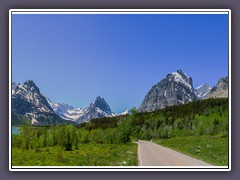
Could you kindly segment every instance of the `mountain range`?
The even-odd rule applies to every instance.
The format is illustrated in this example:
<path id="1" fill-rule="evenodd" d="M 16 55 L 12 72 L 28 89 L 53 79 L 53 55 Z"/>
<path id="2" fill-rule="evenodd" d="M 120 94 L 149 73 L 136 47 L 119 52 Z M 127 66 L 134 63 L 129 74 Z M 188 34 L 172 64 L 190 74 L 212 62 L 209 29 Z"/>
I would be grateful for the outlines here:
<path id="1" fill-rule="evenodd" d="M 64 103 L 53 103 L 48 97 L 48 102 L 53 109 L 56 114 L 62 118 L 66 120 L 71 120 L 76 122 L 80 124 L 81 123 L 88 121 L 91 119 L 95 118 L 108 117 L 112 117 L 117 115 L 117 114 L 111 111 L 111 109 L 105 99 L 98 96 L 88 107 L 84 108 L 79 108 L 81 107 L 75 108 L 74 107 Z"/>
<path id="2" fill-rule="evenodd" d="M 110 107 L 104 98 L 98 97 L 85 108 L 74 108 L 73 106 L 63 103 L 55 103 L 41 93 L 40 90 L 32 80 L 28 80 L 22 84 L 13 82 L 12 85 L 12 124 L 21 124 L 25 121 L 31 121 L 31 125 L 44 125 L 48 126 L 54 124 L 72 124 L 77 125 L 95 118 L 109 117 L 130 114 L 130 108 L 119 114 L 112 112 Z M 194 89 L 193 86 L 193 79 L 181 70 L 176 70 L 178 71 L 169 74 L 163 79 L 152 87 L 146 95 L 138 109 L 138 111 L 144 112 L 147 111 L 152 111 L 174 105 L 183 104 L 200 99 L 223 97 L 228 97 L 228 77 L 220 78 L 217 84 L 212 89 L 208 84 L 204 84 Z"/>
<path id="3" fill-rule="evenodd" d="M 158 83 L 153 86 L 148 92 L 141 104 L 138 111 L 145 112 L 152 111 L 164 108 L 168 106 L 183 104 L 197 100 L 209 98 L 228 97 L 228 77 L 222 78 L 218 81 L 217 85 L 212 88 L 207 84 L 204 84 L 195 89 L 193 87 L 193 79 L 181 70 L 177 70 L 177 71 L 169 74 L 163 79 Z"/>
<path id="4" fill-rule="evenodd" d="M 31 124 L 36 125 L 45 125 L 70 123 L 75 124 L 80 124 L 84 122 L 88 121 L 94 118 L 110 117 L 119 115 L 111 111 L 111 109 L 105 99 L 98 96 L 88 107 L 84 108 L 74 108 L 73 106 L 63 103 L 54 103 L 47 97 L 42 94 L 40 90 L 32 80 L 28 80 L 22 84 L 13 82 L 12 85 L 12 110 L 13 124 L 20 124 L 24 121 L 31 121 Z M 125 111 L 123 112 L 126 114 L 129 112 Z"/>
<path id="5" fill-rule="evenodd" d="M 28 80 L 22 84 L 16 83 L 12 83 L 12 124 L 22 124 L 26 121 L 30 120 L 32 125 L 37 125 L 48 126 L 54 124 L 67 124 L 71 123 L 74 124 L 76 123 L 64 120 L 57 115 L 56 114 L 51 107 L 48 102 L 46 98 L 46 97 L 41 94 L 39 89 L 32 80 Z"/>

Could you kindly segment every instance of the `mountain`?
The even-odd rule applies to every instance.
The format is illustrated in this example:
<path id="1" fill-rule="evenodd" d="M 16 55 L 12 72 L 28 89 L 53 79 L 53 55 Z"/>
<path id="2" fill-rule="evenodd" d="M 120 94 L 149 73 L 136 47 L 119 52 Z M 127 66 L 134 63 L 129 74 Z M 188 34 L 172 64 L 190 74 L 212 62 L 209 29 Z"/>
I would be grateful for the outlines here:
<path id="1" fill-rule="evenodd" d="M 41 94 L 39 89 L 32 80 L 28 80 L 22 84 L 19 84 L 13 83 L 12 88 L 13 86 L 12 93 L 12 111 L 20 114 L 24 114 L 30 112 L 45 112 L 52 113 L 53 111 L 51 107 L 48 103 L 45 97 Z"/>
<path id="2" fill-rule="evenodd" d="M 50 105 L 56 114 L 60 117 L 66 120 L 76 121 L 79 118 L 83 115 L 84 111 L 84 109 L 80 108 L 75 108 L 72 106 L 65 103 L 53 103 L 48 97 L 47 99 Z"/>
<path id="3" fill-rule="evenodd" d="M 131 109 L 129 108 L 127 109 L 118 115 L 124 115 L 131 114 Z"/>
<path id="4" fill-rule="evenodd" d="M 113 113 L 110 108 L 106 101 L 102 98 L 98 96 L 95 101 L 91 103 L 88 107 L 84 108 L 74 108 L 73 106 L 63 103 L 54 103 L 48 98 L 44 96 L 36 85 L 32 80 L 28 80 L 22 84 L 13 82 L 12 85 L 12 119 L 14 124 L 20 124 L 24 121 L 28 121 L 31 120 L 32 125 L 46 125 L 68 123 L 72 123 L 76 125 L 76 123 L 80 123 L 88 121 L 94 118 L 108 117 L 112 117 L 118 114 Z"/>
<path id="5" fill-rule="evenodd" d="M 22 84 L 12 82 L 12 124 L 21 124 L 25 121 L 30 121 L 34 125 L 45 125 L 70 123 L 74 125 L 89 121 L 92 119 L 106 117 L 114 117 L 114 116 L 130 114 L 130 108 L 119 114 L 114 114 L 105 99 L 98 96 L 87 108 L 74 108 L 73 106 L 63 103 L 54 103 L 48 98 L 43 95 L 40 90 L 32 80 L 28 80 Z M 208 84 L 201 85 L 195 90 L 192 84 L 192 78 L 184 73 L 181 69 L 169 74 L 163 79 L 151 88 L 150 90 L 146 95 L 138 109 L 141 112 L 152 111 L 174 105 L 183 104 L 199 99 L 213 98 L 218 97 L 228 97 L 228 77 L 220 78 L 216 86 L 211 89 Z"/>
<path id="6" fill-rule="evenodd" d="M 225 78 L 220 78 L 218 81 L 217 85 L 212 88 L 209 93 L 206 97 L 207 98 L 224 98 L 228 97 L 228 81 L 229 83 L 228 77 L 223 77 Z"/>
<path id="7" fill-rule="evenodd" d="M 58 124 L 69 123 L 58 116 L 56 114 L 53 110 L 45 97 L 41 94 L 40 90 L 32 80 L 28 80 L 22 84 L 18 83 L 12 83 L 12 123 L 15 124 L 20 124 L 25 123 L 22 121 L 31 121 L 32 126 L 33 125 L 45 125 Z"/>
<path id="8" fill-rule="evenodd" d="M 99 96 L 95 99 L 96 100 L 89 105 L 89 106 L 84 109 L 83 110 L 83 114 L 75 121 L 80 124 L 81 123 L 88 121 L 94 118 L 111 117 L 116 116 L 116 114 L 112 112 L 108 104 L 105 100 L 105 99 Z"/>
<path id="9" fill-rule="evenodd" d="M 66 120 L 69 120 L 74 121 L 80 124 L 81 123 L 89 121 L 94 118 L 111 117 L 118 115 L 114 113 L 113 113 L 110 108 L 108 104 L 104 99 L 98 96 L 94 102 L 90 103 L 91 104 L 87 107 L 85 108 L 74 108 L 73 106 L 63 103 L 53 103 L 48 97 L 47 99 L 52 108 L 57 115 Z"/>
<path id="10" fill-rule="evenodd" d="M 197 99 L 197 96 L 195 95 L 195 91 L 192 84 L 192 78 L 184 73 L 182 70 L 176 70 L 178 71 L 167 75 L 166 78 L 163 79 L 158 83 L 152 87 L 145 97 L 139 108 L 139 111 L 145 112 L 146 111 L 153 111 L 159 109 L 165 108 L 166 106 L 170 106 L 174 105 L 183 104 L 190 102 L 191 102 Z"/>
<path id="11" fill-rule="evenodd" d="M 19 85 L 21 84 L 13 82 L 12 83 L 12 90 L 13 90 Z"/>
<path id="12" fill-rule="evenodd" d="M 195 89 L 196 95 L 199 99 L 204 99 L 210 91 L 211 89 L 211 88 L 207 83 L 202 85 L 201 85 Z"/>

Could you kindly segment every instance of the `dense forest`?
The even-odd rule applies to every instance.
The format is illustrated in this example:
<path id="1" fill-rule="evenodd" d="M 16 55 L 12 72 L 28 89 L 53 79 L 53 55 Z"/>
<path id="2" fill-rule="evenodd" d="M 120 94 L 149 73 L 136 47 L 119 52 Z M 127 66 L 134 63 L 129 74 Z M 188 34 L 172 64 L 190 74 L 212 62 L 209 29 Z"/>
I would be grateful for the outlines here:
<path id="1" fill-rule="evenodd" d="M 190 136 L 213 135 L 222 135 L 224 138 L 228 136 L 228 98 L 221 98 L 217 99 L 209 99 L 193 102 L 186 104 L 167 107 L 163 109 L 152 112 L 139 112 L 135 109 L 130 110 L 132 114 L 110 118 L 105 118 L 93 119 L 90 121 L 82 124 L 77 127 L 72 125 L 66 125 L 46 127 L 36 127 L 25 125 L 20 128 L 21 134 L 12 136 L 12 146 L 16 148 L 26 149 L 33 149 L 38 150 L 38 148 L 47 147 L 54 147 L 56 146 L 61 147 L 66 151 L 72 151 L 70 150 L 81 148 L 81 144 L 91 143 L 104 144 L 124 144 L 142 139 L 145 140 L 151 140 L 165 138 Z"/>

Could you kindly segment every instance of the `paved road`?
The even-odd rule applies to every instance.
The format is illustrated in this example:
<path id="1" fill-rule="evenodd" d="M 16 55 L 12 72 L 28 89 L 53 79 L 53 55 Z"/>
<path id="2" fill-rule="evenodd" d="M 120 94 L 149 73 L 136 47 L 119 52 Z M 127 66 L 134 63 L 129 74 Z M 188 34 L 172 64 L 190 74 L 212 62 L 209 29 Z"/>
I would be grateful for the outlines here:
<path id="1" fill-rule="evenodd" d="M 188 156 L 165 147 L 156 144 L 148 141 L 139 141 L 138 144 L 138 151 L 139 165 L 142 166 L 211 166 L 211 165 L 204 162 Z"/>

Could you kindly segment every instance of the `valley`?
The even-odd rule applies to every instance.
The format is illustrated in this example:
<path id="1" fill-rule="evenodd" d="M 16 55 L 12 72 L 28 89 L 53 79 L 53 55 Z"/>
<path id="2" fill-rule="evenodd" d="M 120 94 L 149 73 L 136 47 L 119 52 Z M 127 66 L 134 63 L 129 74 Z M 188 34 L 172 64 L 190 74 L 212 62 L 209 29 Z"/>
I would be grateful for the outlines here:
<path id="1" fill-rule="evenodd" d="M 102 165 L 107 162 L 101 163 L 102 158 L 97 158 L 98 156 L 102 157 L 102 151 L 113 156 L 109 159 L 119 157 L 118 162 L 125 160 L 126 162 L 121 165 L 127 165 L 135 166 L 138 164 L 137 160 L 137 146 L 136 142 L 140 140 L 153 141 L 161 145 L 169 147 L 214 165 L 222 166 L 226 166 L 228 162 L 228 99 L 218 98 L 220 99 L 208 99 L 194 102 L 182 105 L 171 106 L 167 108 L 151 112 L 138 112 L 132 108 L 130 115 L 102 118 L 98 118 L 84 123 L 77 127 L 72 125 L 50 126 L 52 127 L 23 126 L 20 128 L 21 134 L 12 137 L 13 166 L 32 165 L 47 165 L 44 160 L 40 160 L 45 156 L 52 155 L 52 158 L 46 158 L 50 161 L 48 165 L 74 165 L 68 158 L 76 159 L 86 157 L 81 155 L 80 151 L 84 151 L 90 157 L 95 157 L 96 159 L 88 162 L 87 166 Z M 131 152 L 134 163 L 129 163 L 117 153 L 128 154 Z M 67 159 L 59 164 L 57 159 L 59 153 Z M 86 147 L 99 147 L 99 155 L 95 154 L 96 152 Z M 104 148 L 118 146 L 123 148 L 110 149 L 106 152 Z M 113 165 L 110 159 L 108 165 Z M 130 150 L 126 147 L 131 147 L 134 149 Z M 68 155 L 72 154 L 71 158 Z M 25 157 L 26 152 L 28 155 Z M 76 167 L 78 164 L 74 164 Z"/>
<path id="2" fill-rule="evenodd" d="M 148 91 L 141 104 L 138 108 L 128 109 L 122 113 L 117 114 L 112 111 L 105 99 L 99 96 L 85 108 L 75 108 L 70 105 L 62 103 L 54 103 L 47 97 L 42 94 L 40 90 L 32 80 L 28 80 L 22 84 L 16 83 L 12 83 L 12 125 L 20 127 L 12 133 L 12 166 L 136 166 L 141 165 L 138 158 L 140 154 L 138 150 L 142 142 L 146 142 L 145 149 L 154 148 L 149 151 L 161 152 L 160 145 L 157 149 L 157 144 L 168 147 L 215 166 L 228 166 L 229 115 L 228 106 L 228 77 L 220 78 L 216 85 L 212 88 L 206 84 L 202 85 L 195 89 L 193 87 L 193 81 L 191 77 L 186 74 L 181 70 L 169 74 L 163 79 L 156 84 Z M 156 156 L 165 156 L 169 156 L 170 149 L 168 149 L 165 155 L 161 153 L 155 153 Z M 178 158 L 182 160 L 175 163 L 183 166 L 186 159 Z M 189 160 L 189 165 L 193 166 L 197 160 Z M 150 157 L 146 159 L 164 159 L 164 157 Z M 164 166 L 170 163 L 165 161 L 167 163 L 159 164 Z"/>

